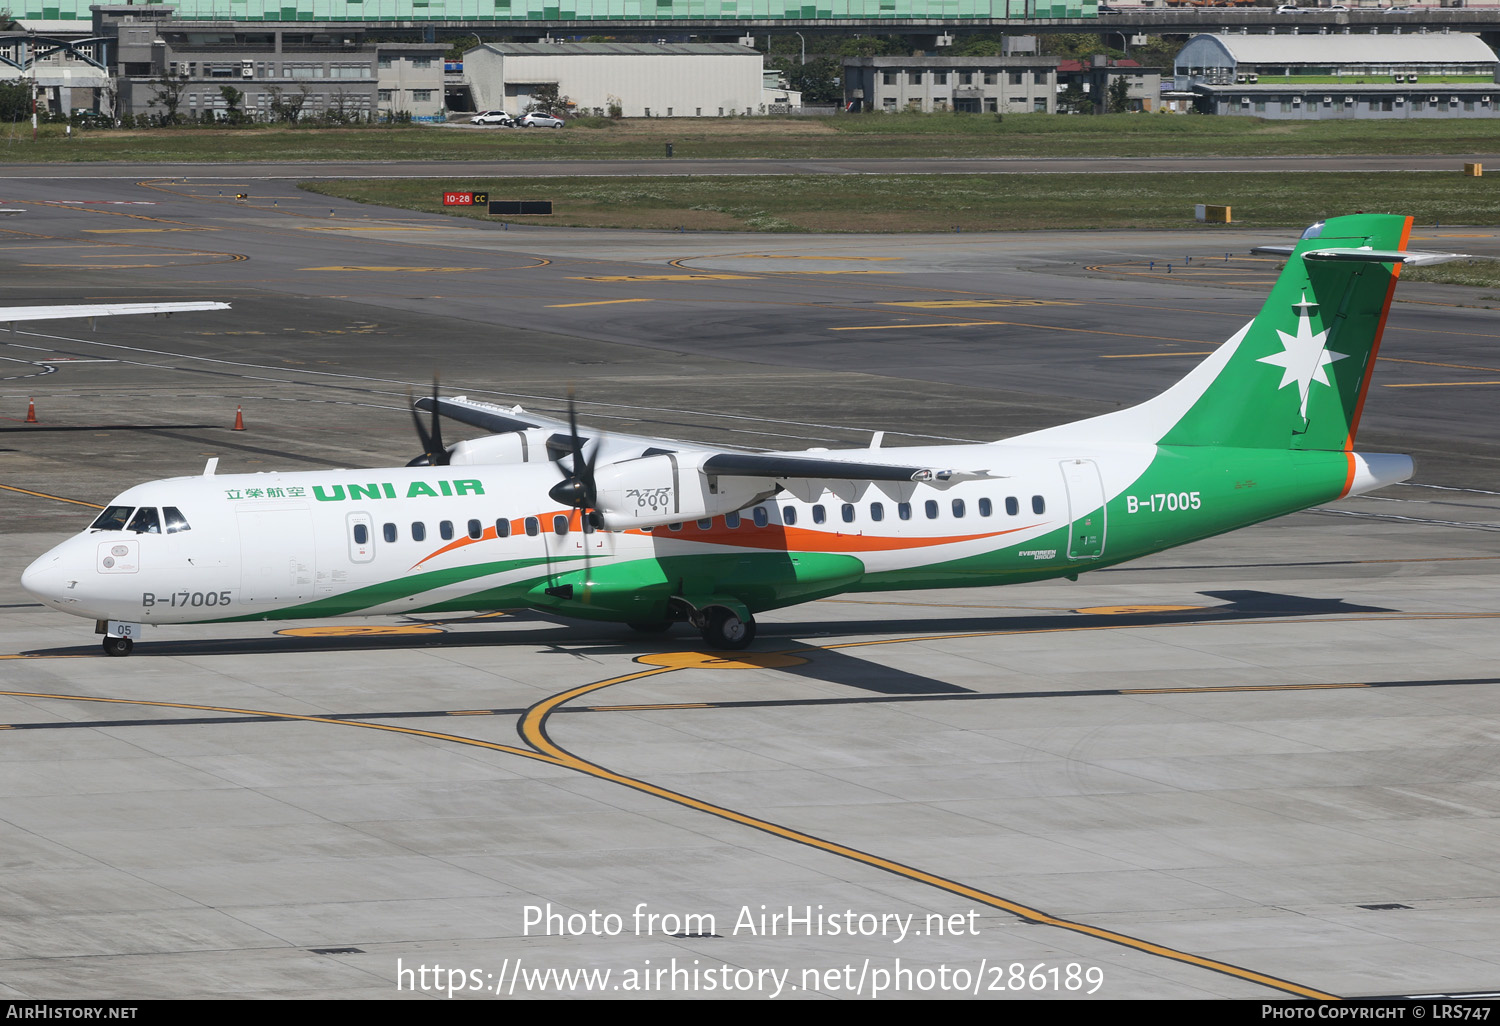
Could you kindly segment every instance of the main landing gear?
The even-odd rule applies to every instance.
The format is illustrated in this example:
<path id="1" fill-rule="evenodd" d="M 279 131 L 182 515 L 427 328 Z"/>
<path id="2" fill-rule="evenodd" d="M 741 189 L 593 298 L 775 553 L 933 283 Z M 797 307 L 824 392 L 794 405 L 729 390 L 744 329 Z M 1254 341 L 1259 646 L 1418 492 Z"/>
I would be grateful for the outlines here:
<path id="1" fill-rule="evenodd" d="M 749 616 L 742 618 L 734 612 L 721 606 L 713 606 L 703 611 L 695 625 L 699 627 L 704 642 L 711 648 L 723 650 L 739 650 L 747 647 L 754 640 L 756 632 L 756 622 Z"/>

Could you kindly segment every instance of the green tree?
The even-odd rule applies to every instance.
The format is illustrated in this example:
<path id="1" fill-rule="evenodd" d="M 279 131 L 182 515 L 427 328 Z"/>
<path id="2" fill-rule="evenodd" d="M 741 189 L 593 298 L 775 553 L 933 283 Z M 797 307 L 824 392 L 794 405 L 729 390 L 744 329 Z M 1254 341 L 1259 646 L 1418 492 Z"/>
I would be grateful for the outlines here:
<path id="1" fill-rule="evenodd" d="M 31 102 L 29 86 L 21 81 L 6 82 L 0 81 L 0 121 L 18 122 L 29 118 L 31 110 Z"/>
<path id="2" fill-rule="evenodd" d="M 166 112 L 159 117 L 161 125 L 178 125 L 180 118 L 178 112 L 182 99 L 183 92 L 189 80 L 186 74 L 180 72 L 175 75 L 168 73 L 150 83 L 153 91 L 149 102 L 151 106 L 161 106 Z"/>
<path id="3" fill-rule="evenodd" d="M 833 53 L 839 56 L 889 56 L 906 55 L 910 49 L 896 40 L 887 37 L 861 36 L 839 40 L 833 49 Z"/>
<path id="4" fill-rule="evenodd" d="M 1058 96 L 1057 107 L 1058 113 L 1073 114 L 1094 114 L 1095 106 L 1093 102 L 1080 86 L 1075 84 L 1070 86 Z"/>
<path id="5" fill-rule="evenodd" d="M 220 92 L 226 104 L 226 120 L 233 125 L 242 124 L 249 120 L 242 108 L 245 93 L 229 85 L 220 86 Z"/>
<path id="6" fill-rule="evenodd" d="M 1101 54 L 1114 58 L 1124 57 L 1123 51 L 1107 46 L 1101 36 L 1088 33 L 1055 33 L 1042 36 L 1040 42 L 1041 52 L 1047 55 L 1075 59 L 1087 59 Z"/>
<path id="7" fill-rule="evenodd" d="M 531 100 L 523 113 L 538 112 L 561 118 L 571 110 L 572 104 L 570 97 L 559 95 L 557 83 L 543 83 L 536 86 L 531 95 Z"/>
<path id="8" fill-rule="evenodd" d="M 310 96 L 310 88 L 301 84 L 297 93 L 288 95 L 279 87 L 269 87 L 268 92 L 270 97 L 269 108 L 272 118 L 277 121 L 292 124 L 298 121 Z"/>
<path id="9" fill-rule="evenodd" d="M 968 56 L 987 57 L 1004 55 L 1003 42 L 1003 37 L 982 35 L 962 37 L 956 44 L 951 51 L 954 56 Z"/>
<path id="10" fill-rule="evenodd" d="M 804 104 L 822 105 L 839 103 L 842 99 L 841 72 L 842 66 L 840 59 L 826 56 L 812 58 L 805 64 L 794 62 L 789 64 L 786 76 L 790 89 L 800 91 Z"/>
<path id="11" fill-rule="evenodd" d="M 1131 110 L 1129 94 L 1130 82 L 1128 76 L 1120 75 L 1112 79 L 1108 88 L 1107 112 L 1112 114 L 1127 113 Z"/>

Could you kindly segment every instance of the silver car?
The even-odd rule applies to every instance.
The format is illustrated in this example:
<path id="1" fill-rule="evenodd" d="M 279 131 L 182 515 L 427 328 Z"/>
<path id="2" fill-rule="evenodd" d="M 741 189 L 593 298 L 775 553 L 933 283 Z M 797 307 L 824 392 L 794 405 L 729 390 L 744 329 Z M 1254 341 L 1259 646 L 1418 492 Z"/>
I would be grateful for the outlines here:
<path id="1" fill-rule="evenodd" d="M 565 124 L 562 120 L 546 113 L 538 112 L 532 112 L 523 116 L 520 122 L 521 127 L 538 127 L 561 128 Z"/>

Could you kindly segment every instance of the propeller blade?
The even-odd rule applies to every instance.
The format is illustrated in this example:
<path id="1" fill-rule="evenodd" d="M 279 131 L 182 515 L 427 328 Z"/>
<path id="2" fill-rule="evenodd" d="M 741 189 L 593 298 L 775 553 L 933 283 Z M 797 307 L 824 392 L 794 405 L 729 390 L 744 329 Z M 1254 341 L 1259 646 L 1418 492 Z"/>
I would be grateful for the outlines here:
<path id="1" fill-rule="evenodd" d="M 439 383 L 435 375 L 433 383 L 433 404 L 431 414 L 431 430 L 429 454 L 433 465 L 446 466 L 450 464 L 450 455 L 442 440 L 441 427 L 441 420 L 438 401 Z"/>
<path id="2" fill-rule="evenodd" d="M 415 402 L 409 392 L 409 403 L 416 432 L 423 448 L 423 454 L 408 463 L 407 466 L 447 466 L 450 462 L 450 456 L 442 441 L 440 416 L 438 410 L 438 380 L 434 378 L 431 418 L 431 429 L 424 425 Z"/>

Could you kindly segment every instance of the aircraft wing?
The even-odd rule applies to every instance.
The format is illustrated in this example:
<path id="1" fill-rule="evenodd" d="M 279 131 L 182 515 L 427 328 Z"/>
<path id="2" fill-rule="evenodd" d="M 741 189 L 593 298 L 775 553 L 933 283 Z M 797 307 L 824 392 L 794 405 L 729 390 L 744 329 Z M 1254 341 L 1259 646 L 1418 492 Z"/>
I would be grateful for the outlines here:
<path id="1" fill-rule="evenodd" d="M 429 412 L 435 410 L 442 416 L 494 433 L 505 433 L 523 431 L 533 428 L 567 429 L 566 422 L 527 413 L 518 405 L 508 409 L 498 405 L 469 399 L 465 396 L 451 398 L 437 398 L 425 397 L 415 400 L 414 407 Z"/>
<path id="2" fill-rule="evenodd" d="M 142 314 L 164 314 L 231 309 L 229 304 L 221 302 L 195 301 L 191 302 L 87 304 L 9 307 L 0 308 L 0 322 L 10 323 L 28 321 L 86 317 L 90 318 Z"/>
<path id="3" fill-rule="evenodd" d="M 940 470 L 913 466 L 891 465 L 837 458 L 810 457 L 802 455 L 768 454 L 716 453 L 703 461 L 699 469 L 710 476 L 757 478 L 776 480 L 800 479 L 815 480 L 832 479 L 858 481 L 912 482 L 919 481 L 951 481 L 988 476 L 987 472 Z"/>

